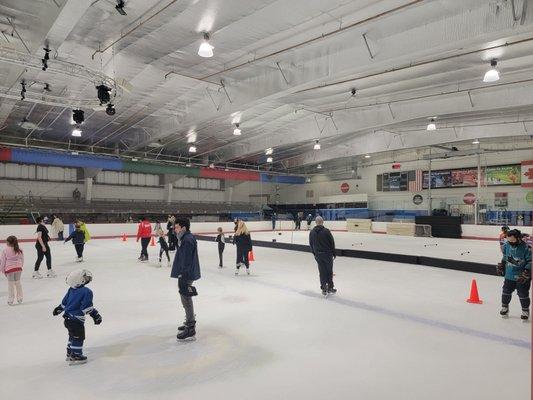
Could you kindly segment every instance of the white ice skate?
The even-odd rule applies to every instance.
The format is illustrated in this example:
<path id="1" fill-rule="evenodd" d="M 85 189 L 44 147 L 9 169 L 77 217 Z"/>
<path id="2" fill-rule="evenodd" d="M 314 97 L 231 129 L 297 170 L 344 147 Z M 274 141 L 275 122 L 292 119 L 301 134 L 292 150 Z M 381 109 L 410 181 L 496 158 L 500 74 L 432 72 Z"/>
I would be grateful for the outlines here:
<path id="1" fill-rule="evenodd" d="M 500 315 L 504 318 L 508 318 L 508 314 L 509 310 L 508 306 L 502 306 L 502 309 L 500 311 Z"/>
<path id="2" fill-rule="evenodd" d="M 38 272 L 40 271 L 34 271 L 32 275 L 32 278 L 37 279 L 41 279 L 44 277 Z"/>
<path id="3" fill-rule="evenodd" d="M 51 269 L 47 271 L 46 277 L 49 278 L 55 278 L 57 276 L 55 272 Z"/>
<path id="4" fill-rule="evenodd" d="M 250 271 L 249 268 L 246 268 L 246 271 L 247 275 L 250 275 Z"/>
<path id="5" fill-rule="evenodd" d="M 83 257 L 77 257 L 76 260 L 76 262 L 83 262 Z"/>

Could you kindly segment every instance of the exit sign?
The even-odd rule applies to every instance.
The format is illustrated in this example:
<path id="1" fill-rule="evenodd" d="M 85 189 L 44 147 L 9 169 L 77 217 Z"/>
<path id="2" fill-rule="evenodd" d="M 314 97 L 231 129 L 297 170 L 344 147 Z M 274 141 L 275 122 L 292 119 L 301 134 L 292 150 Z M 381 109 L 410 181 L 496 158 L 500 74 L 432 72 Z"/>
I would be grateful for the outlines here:
<path id="1" fill-rule="evenodd" d="M 401 168 L 401 164 L 397 163 L 393 163 L 395 164 L 392 164 L 392 169 L 399 169 Z"/>

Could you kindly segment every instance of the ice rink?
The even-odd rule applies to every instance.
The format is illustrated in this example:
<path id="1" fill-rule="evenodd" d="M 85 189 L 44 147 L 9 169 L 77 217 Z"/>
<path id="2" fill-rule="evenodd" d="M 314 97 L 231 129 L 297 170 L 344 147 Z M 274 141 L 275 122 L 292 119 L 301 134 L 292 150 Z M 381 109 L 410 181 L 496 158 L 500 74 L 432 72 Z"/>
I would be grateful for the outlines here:
<path id="1" fill-rule="evenodd" d="M 520 321 L 518 298 L 512 297 L 510 319 L 499 318 L 502 278 L 420 266 L 338 257 L 335 263 L 337 295 L 324 300 L 319 294 L 317 269 L 311 254 L 256 247 L 251 276 L 234 276 L 234 247 L 228 243 L 225 254 L 225 268 L 219 270 L 215 243 L 199 242 L 203 278 L 196 284 L 200 296 L 195 298 L 198 334 L 195 342 L 178 343 L 175 338 L 177 327 L 184 319 L 177 291 L 177 281 L 169 278 L 169 268 L 157 268 L 156 257 L 159 247 L 150 247 L 150 263 L 138 263 L 139 246 L 132 240 L 108 239 L 88 242 L 83 265 L 74 262 L 75 253 L 72 244 L 51 243 L 57 279 L 31 280 L 31 266 L 35 259 L 33 244 L 25 242 L 26 262 L 23 277 L 25 304 L 11 307 L 6 306 L 7 284 L 3 278 L 0 287 L 0 338 L 2 353 L 0 360 L 0 398 L 52 400 L 67 398 L 92 399 L 432 399 L 502 399 L 525 400 L 530 398 L 531 325 Z M 67 290 L 64 278 L 68 272 L 81 266 L 92 271 L 95 306 L 103 316 L 103 323 L 96 327 L 90 318 L 86 324 L 87 336 L 85 351 L 90 363 L 70 367 L 64 360 L 67 335 L 60 318 L 50 314 Z M 357 246 L 368 251 L 374 246 L 381 251 L 423 251 L 382 235 L 364 236 L 336 233 L 337 242 L 366 243 Z M 472 277 L 476 278 L 484 304 L 474 305 L 465 302 Z M 482 262 L 496 262 L 488 252 L 497 253 L 497 242 L 480 242 Z M 459 240 L 455 245 L 475 247 L 475 241 Z M 252 233 L 253 238 L 267 240 L 269 233 Z M 304 241 L 306 231 L 294 235 Z M 290 232 L 280 235 L 289 239 Z"/>

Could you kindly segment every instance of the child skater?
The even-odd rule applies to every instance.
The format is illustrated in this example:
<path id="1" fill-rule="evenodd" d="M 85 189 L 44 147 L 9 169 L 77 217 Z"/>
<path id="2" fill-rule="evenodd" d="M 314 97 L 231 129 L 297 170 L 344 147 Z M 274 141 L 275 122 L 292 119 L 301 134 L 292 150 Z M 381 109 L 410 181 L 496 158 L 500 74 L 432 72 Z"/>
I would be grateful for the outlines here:
<path id="1" fill-rule="evenodd" d="M 21 304 L 23 300 L 23 294 L 20 280 L 24 262 L 24 258 L 23 253 L 19 246 L 17 238 L 14 236 L 9 236 L 6 240 L 7 246 L 0 255 L 0 271 L 5 274 L 8 281 L 8 305 L 12 306 L 14 304 L 15 294 L 15 288 L 16 290 L 17 303 Z"/>
<path id="2" fill-rule="evenodd" d="M 219 264 L 219 268 L 223 268 L 223 254 L 225 247 L 225 235 L 224 235 L 222 227 L 218 227 L 217 230 L 218 234 L 216 238 L 216 242 L 218 243 Z"/>
<path id="3" fill-rule="evenodd" d="M 85 286 L 92 280 L 92 275 L 90 271 L 84 269 L 72 271 L 66 278 L 66 283 L 70 286 L 60 305 L 53 310 L 53 315 L 56 316 L 63 313 L 64 325 L 67 328 L 69 336 L 67 347 L 67 355 L 66 360 L 71 365 L 87 363 L 87 357 L 83 355 L 83 345 L 85 338 L 85 314 L 89 314 L 93 319 L 96 326 L 102 322 L 102 318 L 98 312 L 93 306 L 93 292 Z"/>
<path id="4" fill-rule="evenodd" d="M 76 262 L 83 262 L 83 254 L 85 241 L 86 237 L 85 233 L 82 229 L 81 225 L 78 223 L 75 224 L 75 230 L 64 240 L 64 244 L 65 243 L 71 240 L 75 248 L 77 255 Z"/>
<path id="5" fill-rule="evenodd" d="M 502 292 L 502 308 L 500 313 L 503 317 L 507 317 L 509 310 L 509 305 L 512 294 L 516 289 L 522 309 L 521 320 L 528 320 L 529 316 L 530 299 L 529 294 L 531 279 L 531 267 L 532 259 L 531 248 L 522 240 L 522 236 L 519 230 L 514 229 L 507 232 L 507 239 L 503 246 L 503 254 L 502 261 L 498 264 L 497 269 L 498 274 L 505 277 Z"/>
<path id="6" fill-rule="evenodd" d="M 159 225 L 158 229 L 156 224 L 156 228 L 155 232 L 158 237 L 159 245 L 160 245 L 159 260 L 159 267 L 163 266 L 162 265 L 162 257 L 163 253 L 165 253 L 167 260 L 167 267 L 168 267 L 172 266 L 170 264 L 169 247 L 165 239 L 165 233 L 162 228 L 160 224 Z"/>

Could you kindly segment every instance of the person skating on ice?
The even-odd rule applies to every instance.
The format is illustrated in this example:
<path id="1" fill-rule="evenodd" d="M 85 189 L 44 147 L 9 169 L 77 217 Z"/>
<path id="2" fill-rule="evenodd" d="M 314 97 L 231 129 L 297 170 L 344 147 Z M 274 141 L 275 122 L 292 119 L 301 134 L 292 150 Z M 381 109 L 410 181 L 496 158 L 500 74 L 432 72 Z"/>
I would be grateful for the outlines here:
<path id="1" fill-rule="evenodd" d="M 324 221 L 321 216 L 317 216 L 315 220 L 316 225 L 311 231 L 309 235 L 309 244 L 313 255 L 318 265 L 321 291 L 324 296 L 338 292 L 334 287 L 333 278 L 333 261 L 336 257 L 335 250 L 335 244 L 334 239 L 330 231 L 323 226 Z"/>
<path id="2" fill-rule="evenodd" d="M 64 235 L 63 237 L 64 229 L 64 224 L 62 220 L 57 216 L 53 214 L 53 220 L 51 225 L 52 229 L 52 230 L 57 237 L 58 240 L 64 240 Z"/>
<path id="3" fill-rule="evenodd" d="M 157 224 L 156 226 L 155 233 L 158 238 L 158 242 L 160 246 L 159 257 L 159 264 L 160 268 L 162 265 L 162 258 L 163 252 L 166 256 L 167 260 L 167 266 L 170 267 L 170 262 L 169 247 L 165 239 L 165 233 L 162 228 L 160 224 L 158 228 L 157 229 Z"/>
<path id="4" fill-rule="evenodd" d="M 6 275 L 8 283 L 8 297 L 7 304 L 10 306 L 14 304 L 15 298 L 15 291 L 16 293 L 16 299 L 18 304 L 21 304 L 23 300 L 23 295 L 21 283 L 20 281 L 24 262 L 24 256 L 22 251 L 19 246 L 18 239 L 14 236 L 9 236 L 6 240 L 6 247 L 0 254 L 0 272 Z"/>
<path id="5" fill-rule="evenodd" d="M 169 248 L 170 251 L 174 251 L 176 250 L 177 240 L 175 230 L 175 222 L 176 220 L 174 216 L 170 215 L 169 214 L 167 221 L 168 240 Z"/>
<path id="6" fill-rule="evenodd" d="M 137 238 L 137 242 L 141 241 L 141 252 L 140 256 L 137 260 L 144 261 L 148 261 L 148 253 L 147 249 L 152 235 L 152 228 L 150 223 L 147 217 L 144 217 L 140 222 L 138 226 Z"/>
<path id="7" fill-rule="evenodd" d="M 35 279 L 39 279 L 43 277 L 39 272 L 40 265 L 43 259 L 46 258 L 47 273 L 46 276 L 50 278 L 56 277 L 56 275 L 52 268 L 52 260 L 50 248 L 48 244 L 50 240 L 49 232 L 45 225 L 43 217 L 38 216 L 36 219 L 37 227 L 36 231 L 37 235 L 37 239 L 35 245 L 37 252 L 37 259 L 35 263 L 34 271 L 32 277 Z"/>
<path id="8" fill-rule="evenodd" d="M 83 254 L 85 242 L 85 233 L 82 229 L 80 224 L 76 222 L 75 226 L 75 230 L 71 232 L 71 233 L 63 242 L 66 243 L 71 240 L 75 248 L 77 255 L 76 262 L 83 262 Z"/>
<path id="9" fill-rule="evenodd" d="M 223 254 L 225 247 L 225 235 L 224 235 L 222 227 L 218 227 L 217 230 L 218 235 L 217 236 L 215 241 L 217 242 L 218 246 L 219 264 L 219 268 L 223 268 Z"/>
<path id="10" fill-rule="evenodd" d="M 509 304 L 511 300 L 512 294 L 516 289 L 522 309 L 521 319 L 528 320 L 529 316 L 530 299 L 529 294 L 531 279 L 531 267 L 532 259 L 531 248 L 522 240 L 522 236 L 519 230 L 514 229 L 507 232 L 507 239 L 503 246 L 503 256 L 501 261 L 497 267 L 498 274 L 505 277 L 502 292 L 502 307 L 500 314 L 505 317 L 509 312 Z"/>
<path id="11" fill-rule="evenodd" d="M 307 219 L 306 217 L 307 226 L 307 230 L 311 230 L 310 229 L 312 222 L 313 218 L 312 214 L 308 214 Z"/>
<path id="12" fill-rule="evenodd" d="M 197 295 L 196 289 L 192 286 L 193 282 L 201 278 L 197 242 L 190 230 L 190 220 L 183 218 L 178 218 L 176 221 L 176 232 L 178 239 L 178 246 L 174 260 L 170 277 L 178 279 L 178 284 L 181 301 L 185 312 L 185 323 L 178 328 L 177 340 L 182 340 L 195 337 L 196 333 L 196 322 L 192 297 Z"/>
<path id="13" fill-rule="evenodd" d="M 90 271 L 84 269 L 72 271 L 67 277 L 66 282 L 69 288 L 60 305 L 55 308 L 52 313 L 55 317 L 63 312 L 64 325 L 68 332 L 68 341 L 66 351 L 66 360 L 70 365 L 86 363 L 88 358 L 83 354 L 83 346 L 85 338 L 85 315 L 89 314 L 93 319 L 96 326 L 102 322 L 102 318 L 98 312 L 93 306 L 93 292 L 85 286 L 92 281 L 92 275 Z"/>
<path id="14" fill-rule="evenodd" d="M 243 264 L 246 268 L 246 271 L 249 276 L 250 273 L 249 252 L 252 251 L 252 242 L 250 233 L 246 225 L 243 220 L 238 220 L 237 227 L 234 236 L 234 243 L 236 246 L 236 266 L 235 275 L 239 275 L 239 270 Z"/>

